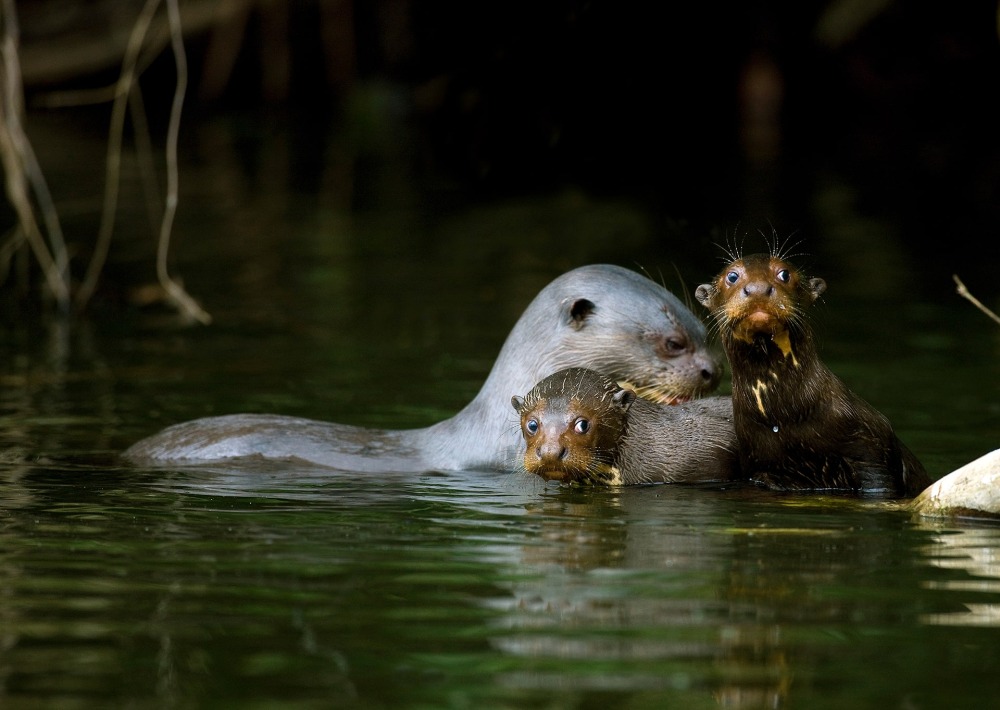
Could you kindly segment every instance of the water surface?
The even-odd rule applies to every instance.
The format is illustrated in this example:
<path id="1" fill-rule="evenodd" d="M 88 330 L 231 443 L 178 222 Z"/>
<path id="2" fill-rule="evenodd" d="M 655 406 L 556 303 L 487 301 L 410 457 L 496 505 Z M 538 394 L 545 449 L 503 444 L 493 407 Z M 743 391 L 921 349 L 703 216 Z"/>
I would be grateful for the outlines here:
<path id="1" fill-rule="evenodd" d="M 659 486 L 604 491 L 545 484 L 516 475 L 470 473 L 376 476 L 274 464 L 136 470 L 114 458 L 128 444 L 171 423 L 211 414 L 263 410 L 374 426 L 417 427 L 450 415 L 475 394 L 512 323 L 538 290 L 563 270 L 604 260 L 643 269 L 686 294 L 718 268 L 717 234 L 681 241 L 641 204 L 578 190 L 471 204 L 381 163 L 365 170 L 334 151 L 321 178 L 296 189 L 281 133 L 260 142 L 249 167 L 228 124 L 203 129 L 190 139 L 172 267 L 215 318 L 211 327 L 182 326 L 168 309 L 135 306 L 124 286 L 119 301 L 107 292 L 83 318 L 66 321 L 27 313 L 7 324 L 2 344 L 0 545 L 0 696 L 9 707 L 604 707 L 983 708 L 995 701 L 1000 663 L 1000 527 L 986 523 L 914 520 L 899 504 Z M 831 286 L 814 318 L 829 365 L 885 413 L 935 477 L 1000 445 L 1000 333 L 947 287 L 908 289 L 929 268 L 892 237 L 873 242 L 869 260 L 857 260 L 852 245 L 871 237 L 844 207 L 836 230 L 804 236 L 811 267 Z M 141 209 L 126 210 L 110 273 L 135 286 L 152 280 Z M 87 141 L 62 127 L 61 140 Z"/>

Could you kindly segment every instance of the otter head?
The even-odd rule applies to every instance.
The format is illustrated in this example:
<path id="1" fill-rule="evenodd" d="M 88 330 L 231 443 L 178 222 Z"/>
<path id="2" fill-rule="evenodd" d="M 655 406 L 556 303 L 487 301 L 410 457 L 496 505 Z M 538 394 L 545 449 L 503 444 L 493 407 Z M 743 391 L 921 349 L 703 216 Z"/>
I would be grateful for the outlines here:
<path id="1" fill-rule="evenodd" d="M 804 309 L 816 301 L 826 288 L 825 280 L 818 278 L 806 278 L 791 264 L 778 256 L 767 254 L 752 254 L 732 261 L 711 282 L 698 286 L 695 292 L 696 299 L 710 310 L 712 317 L 725 339 L 730 338 L 752 344 L 760 338 L 775 342 L 787 357 L 790 352 L 790 332 L 800 328 L 803 322 Z"/>
<path id="2" fill-rule="evenodd" d="M 545 479 L 572 482 L 613 482 L 617 474 L 614 463 L 618 442 L 626 427 L 626 413 L 637 395 L 596 372 L 580 368 L 568 368 L 547 377 L 530 390 L 525 397 L 513 396 L 511 402 L 520 419 L 521 430 L 526 446 L 523 458 L 524 469 Z"/>
<path id="3" fill-rule="evenodd" d="M 549 372 L 571 366 L 583 367 L 600 372 L 648 399 L 671 404 L 706 395 L 718 386 L 723 370 L 720 358 L 709 349 L 705 326 L 678 298 L 654 281 L 625 268 L 608 265 L 594 265 L 576 269 L 555 280 L 543 293 L 547 298 L 556 298 L 561 343 L 544 364 Z"/>

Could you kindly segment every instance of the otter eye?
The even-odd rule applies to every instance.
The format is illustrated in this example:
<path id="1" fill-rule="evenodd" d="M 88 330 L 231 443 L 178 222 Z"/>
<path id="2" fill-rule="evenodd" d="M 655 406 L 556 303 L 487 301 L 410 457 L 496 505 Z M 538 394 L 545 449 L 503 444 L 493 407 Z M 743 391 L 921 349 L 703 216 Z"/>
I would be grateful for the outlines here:
<path id="1" fill-rule="evenodd" d="M 685 342 L 676 338 L 668 337 L 663 340 L 663 346 L 665 351 L 668 356 L 676 356 L 683 353 L 687 350 L 687 346 Z"/>
<path id="2" fill-rule="evenodd" d="M 676 331 L 672 331 L 667 333 L 657 332 L 649 332 L 644 334 L 644 336 L 655 350 L 657 357 L 665 359 L 672 359 L 683 355 L 687 353 L 689 349 L 689 343 L 685 333 Z"/>
<path id="3" fill-rule="evenodd" d="M 580 418 L 575 421 L 574 427 L 574 431 L 579 434 L 585 434 L 590 428 L 590 423 L 588 419 Z"/>
<path id="4" fill-rule="evenodd" d="M 776 277 L 780 282 L 784 283 L 788 283 L 790 280 L 790 271 L 787 269 L 782 269 L 777 272 Z"/>
<path id="5" fill-rule="evenodd" d="M 528 434 L 533 435 L 537 433 L 539 426 L 537 419 L 530 419 L 525 423 L 524 427 Z"/>
<path id="6" fill-rule="evenodd" d="M 739 274 L 735 271 L 730 271 L 725 278 L 726 282 L 731 285 L 736 283 L 739 279 Z"/>

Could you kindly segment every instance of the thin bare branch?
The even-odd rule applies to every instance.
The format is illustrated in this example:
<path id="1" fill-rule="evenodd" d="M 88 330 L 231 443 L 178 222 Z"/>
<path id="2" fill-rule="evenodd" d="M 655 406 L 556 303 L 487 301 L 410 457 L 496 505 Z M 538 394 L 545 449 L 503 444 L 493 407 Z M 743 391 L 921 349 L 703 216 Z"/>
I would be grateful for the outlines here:
<path id="1" fill-rule="evenodd" d="M 129 106 L 136 152 L 137 163 L 144 194 L 149 222 L 151 229 L 156 230 L 160 217 L 164 208 L 163 201 L 153 157 L 153 147 L 142 92 L 134 91 L 130 93 Z"/>
<path id="2" fill-rule="evenodd" d="M 964 284 L 957 275 L 953 275 L 953 279 L 957 286 L 957 293 L 968 300 L 985 314 L 1000 325 L 1000 317 L 998 315 L 983 304 L 975 297 L 970 293 Z"/>
<path id="3" fill-rule="evenodd" d="M 14 0 L 3 0 L 0 10 L 3 32 L 0 42 L 0 87 L 3 93 L 0 99 L 0 148 L 6 179 L 7 194 L 17 214 L 21 230 L 41 266 L 50 290 L 60 308 L 66 308 L 69 302 L 68 257 L 62 232 L 51 196 L 22 123 L 24 107 L 19 58 L 19 31 Z M 48 245 L 37 221 L 31 193 L 40 206 L 48 234 Z"/>
<path id="4" fill-rule="evenodd" d="M 177 0 L 166 0 L 171 32 L 171 45 L 174 53 L 177 78 L 167 135 L 166 162 L 167 191 L 163 219 L 161 226 L 157 259 L 157 273 L 159 281 L 173 303 L 187 315 L 204 324 L 211 322 L 211 316 L 200 307 L 187 293 L 182 286 L 170 277 L 167 267 L 167 258 L 173 222 L 178 204 L 178 172 L 177 150 L 180 121 L 187 84 L 187 66 Z"/>
<path id="5" fill-rule="evenodd" d="M 123 60 L 121 73 L 115 88 L 106 160 L 104 200 L 97 240 L 83 281 L 75 296 L 76 306 L 81 311 L 92 295 L 106 260 L 114 228 L 119 192 L 122 139 L 128 99 L 135 82 L 137 61 L 150 24 L 161 0 L 147 0 L 134 26 L 128 42 Z"/>

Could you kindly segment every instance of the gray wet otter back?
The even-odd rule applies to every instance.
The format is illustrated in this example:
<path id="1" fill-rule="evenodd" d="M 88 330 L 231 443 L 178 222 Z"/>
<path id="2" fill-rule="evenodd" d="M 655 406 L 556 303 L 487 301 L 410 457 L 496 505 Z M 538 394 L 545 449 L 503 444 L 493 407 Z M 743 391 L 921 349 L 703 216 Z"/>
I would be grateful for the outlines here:
<path id="1" fill-rule="evenodd" d="M 727 397 L 711 397 L 674 405 L 658 404 L 638 397 L 609 378 L 586 368 L 567 368 L 541 380 L 524 397 L 514 396 L 511 403 L 519 415 L 525 448 L 522 459 L 524 470 L 550 480 L 617 485 L 664 482 L 675 483 L 700 483 L 734 481 L 740 478 L 731 400 Z"/>
<path id="2" fill-rule="evenodd" d="M 354 472 L 481 470 L 507 470 L 522 442 L 518 431 L 508 426 L 510 393 L 525 391 L 545 375 L 569 366 L 590 367 L 631 385 L 644 396 L 666 402 L 693 399 L 713 390 L 720 380 L 721 366 L 707 345 L 704 325 L 680 300 L 661 285 L 636 272 L 615 265 L 599 264 L 576 268 L 556 278 L 533 299 L 513 327 L 480 391 L 468 405 L 451 417 L 427 427 L 397 430 L 373 429 L 275 414 L 236 414 L 208 417 L 175 424 L 134 444 L 123 453 L 124 459 L 145 465 L 197 463 L 253 457 L 280 461 L 296 460 Z"/>

